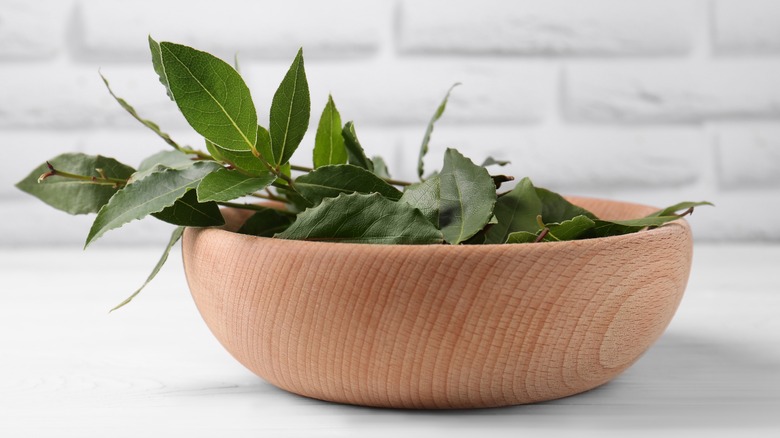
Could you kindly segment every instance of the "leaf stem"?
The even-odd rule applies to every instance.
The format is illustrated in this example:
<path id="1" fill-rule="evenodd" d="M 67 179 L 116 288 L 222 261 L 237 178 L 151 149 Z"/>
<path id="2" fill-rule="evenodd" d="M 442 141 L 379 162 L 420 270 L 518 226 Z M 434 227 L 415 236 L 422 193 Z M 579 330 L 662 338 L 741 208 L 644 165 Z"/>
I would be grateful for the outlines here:
<path id="1" fill-rule="evenodd" d="M 550 230 L 548 229 L 550 228 L 545 227 L 541 232 L 534 242 L 535 243 L 541 242 L 548 234 Z"/>
<path id="2" fill-rule="evenodd" d="M 83 181 L 100 185 L 111 185 L 117 187 L 128 184 L 126 180 L 122 179 L 107 177 L 102 169 L 96 169 L 96 171 L 101 176 L 96 176 L 80 175 L 55 169 L 51 163 L 47 161 L 46 164 L 49 170 L 49 171 L 41 175 L 38 179 L 39 183 L 52 176 L 60 176 L 66 178 Z"/>

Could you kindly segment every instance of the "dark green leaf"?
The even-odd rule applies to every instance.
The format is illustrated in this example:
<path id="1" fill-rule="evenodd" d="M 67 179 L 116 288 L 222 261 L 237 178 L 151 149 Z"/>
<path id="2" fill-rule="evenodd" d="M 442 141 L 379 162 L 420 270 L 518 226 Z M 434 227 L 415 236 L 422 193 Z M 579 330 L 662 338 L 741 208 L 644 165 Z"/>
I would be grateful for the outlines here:
<path id="1" fill-rule="evenodd" d="M 655 227 L 679 219 L 679 216 L 655 216 L 650 217 L 628 220 L 609 221 L 596 219 L 594 227 L 586 231 L 583 235 L 584 238 L 604 237 L 627 234 L 636 232 L 648 227 Z"/>
<path id="2" fill-rule="evenodd" d="M 310 102 L 309 91 L 305 73 L 302 49 L 300 49 L 296 57 L 273 97 L 270 113 L 270 136 L 273 155 L 265 158 L 277 166 L 284 164 L 288 161 L 298 146 L 308 128 L 310 113 Z"/>
<path id="3" fill-rule="evenodd" d="M 323 198 L 335 197 L 342 193 L 378 193 L 391 200 L 396 201 L 402 197 L 401 192 L 372 173 L 359 167 L 347 164 L 322 166 L 306 174 L 299 176 L 295 181 L 295 186 L 299 193 L 313 205 L 319 204 Z"/>
<path id="4" fill-rule="evenodd" d="M 327 165 L 347 163 L 347 153 L 343 137 L 341 132 L 342 128 L 340 115 L 331 96 L 329 95 L 328 101 L 322 113 L 316 134 L 313 155 L 313 164 L 315 168 Z"/>
<path id="5" fill-rule="evenodd" d="M 71 214 L 78 214 L 97 213 L 119 189 L 111 184 L 98 184 L 88 181 L 76 180 L 55 175 L 38 182 L 39 177 L 49 171 L 47 164 L 43 163 L 32 171 L 28 176 L 16 184 L 17 188 L 36 197 L 47 204 L 55 208 Z M 131 167 L 123 164 L 113 159 L 98 155 L 94 156 L 77 153 L 66 153 L 49 160 L 55 169 L 74 174 L 89 176 L 100 177 L 97 169 L 101 169 L 105 177 L 126 180 L 136 171 Z"/>
<path id="6" fill-rule="evenodd" d="M 218 226 L 225 223 L 218 206 L 215 202 L 198 202 L 195 189 L 190 189 L 179 199 L 178 199 L 170 206 L 157 213 L 151 213 L 154 217 L 165 222 L 181 226 L 201 227 Z"/>
<path id="7" fill-rule="evenodd" d="M 214 158 L 223 163 L 228 164 L 252 176 L 261 176 L 266 175 L 269 171 L 266 165 L 250 151 L 233 151 L 224 149 L 206 140 L 206 147 L 209 152 Z"/>
<path id="8" fill-rule="evenodd" d="M 288 201 L 288 208 L 292 211 L 297 213 L 303 211 L 308 208 L 314 206 L 311 203 L 297 193 L 285 188 L 280 187 L 276 187 L 278 193 L 284 198 Z"/>
<path id="9" fill-rule="evenodd" d="M 108 231 L 119 227 L 133 220 L 140 219 L 150 214 L 160 212 L 167 207 L 171 206 L 189 190 L 195 188 L 207 174 L 222 167 L 212 161 L 196 163 L 189 167 L 182 169 L 166 169 L 129 184 L 112 196 L 108 203 L 101 208 L 91 228 L 86 241 L 85 247 Z"/>
<path id="10" fill-rule="evenodd" d="M 274 155 L 271 143 L 271 139 L 269 131 L 265 128 L 259 125 L 258 126 L 258 135 L 256 145 L 256 149 L 262 158 L 264 160 L 272 164 Z M 260 160 L 256 158 L 257 161 L 261 161 Z"/>
<path id="11" fill-rule="evenodd" d="M 508 235 L 506 243 L 510 244 L 521 243 L 534 243 L 538 238 L 537 234 L 525 231 L 520 231 L 514 232 Z"/>
<path id="12" fill-rule="evenodd" d="M 594 227 L 597 224 L 591 219 L 584 215 L 580 215 L 560 223 L 546 224 L 549 230 L 548 236 L 552 236 L 557 240 L 563 241 L 570 240 L 575 240 Z"/>
<path id="13" fill-rule="evenodd" d="M 239 171 L 222 168 L 205 176 L 197 188 L 197 198 L 199 202 L 218 201 L 229 201 L 263 189 L 272 183 L 276 178 L 272 173 L 268 172 L 262 177 L 253 177 L 240 173 Z"/>
<path id="14" fill-rule="evenodd" d="M 159 43 L 154 40 L 149 35 L 148 40 L 152 57 L 153 70 L 157 73 L 160 83 L 166 88 L 166 93 L 171 100 L 175 100 L 171 93 L 162 60 L 161 49 Z"/>
<path id="15" fill-rule="evenodd" d="M 164 42 L 160 44 L 163 64 L 169 87 L 180 110 L 194 130 L 210 141 L 227 150 L 238 151 L 250 151 L 255 148 L 257 137 L 257 117 L 249 89 L 240 76 L 230 65 L 210 54 L 181 45 Z"/>
<path id="16" fill-rule="evenodd" d="M 276 209 L 270 208 L 265 208 L 253 214 L 241 227 L 238 232 L 242 234 L 252 235 L 262 237 L 272 237 L 276 234 L 284 231 L 293 223 L 294 217 L 288 213 L 282 212 Z"/>
<path id="17" fill-rule="evenodd" d="M 485 168 L 475 165 L 472 161 L 453 149 L 446 149 L 443 167 L 439 175 L 440 183 L 440 195 L 439 224 L 445 239 L 448 243 L 457 244 L 467 240 L 483 228 L 492 218 L 496 197 L 495 186 L 492 179 Z"/>
<path id="18" fill-rule="evenodd" d="M 428 244 L 441 243 L 442 235 L 418 210 L 404 203 L 390 201 L 378 194 L 342 194 L 335 198 L 324 199 L 322 203 L 299 214 L 297 220 L 285 231 L 275 236 L 279 238 L 316 241 L 385 244 Z"/>
<path id="19" fill-rule="evenodd" d="M 672 216 L 679 211 L 685 210 L 699 206 L 705 206 L 703 205 L 713 206 L 713 204 L 709 202 L 705 201 L 699 202 L 682 202 L 671 206 L 653 213 L 646 217 Z"/>
<path id="20" fill-rule="evenodd" d="M 441 206 L 440 184 L 441 185 L 439 176 L 435 175 L 422 182 L 410 185 L 406 187 L 399 202 L 404 202 L 420 210 L 427 219 L 435 226 L 439 229 L 439 213 Z"/>
<path id="21" fill-rule="evenodd" d="M 134 299 L 157 275 L 167 260 L 170 252 L 172 248 L 181 237 L 185 227 L 177 227 L 173 232 L 165 249 L 161 257 L 144 283 L 131 295 L 109 311 L 112 312 L 124 306 Z"/>
<path id="22" fill-rule="evenodd" d="M 148 157 L 141 162 L 138 169 L 127 182 L 133 182 L 141 179 L 164 168 L 182 169 L 192 165 L 197 161 L 194 161 L 195 156 L 174 150 L 175 151 L 162 151 Z"/>
<path id="23" fill-rule="evenodd" d="M 351 121 L 346 123 L 342 131 L 343 136 L 348 156 L 348 163 L 368 170 L 374 173 L 374 166 L 372 161 L 368 159 L 357 137 L 354 126 L 354 123 Z"/>
<path id="24" fill-rule="evenodd" d="M 585 209 L 570 203 L 560 195 L 547 189 L 536 187 L 536 193 L 542 204 L 542 218 L 545 223 L 560 223 L 578 216 L 583 215 L 592 219 L 596 219 L 595 215 Z"/>
<path id="25" fill-rule="evenodd" d="M 506 242 L 509 235 L 516 232 L 523 231 L 535 233 L 540 228 L 537 222 L 537 216 L 542 214 L 542 204 L 532 183 L 529 178 L 523 178 L 512 191 L 498 198 L 494 211 L 495 215 L 498 219 L 498 223 L 489 228 L 486 233 L 486 243 L 497 244 Z"/>
<path id="26" fill-rule="evenodd" d="M 385 161 L 381 156 L 374 156 L 371 160 L 374 166 L 374 170 L 373 173 L 379 177 L 383 179 L 390 179 L 391 177 L 389 170 Z"/>
<path id="27" fill-rule="evenodd" d="M 429 144 L 432 132 L 433 131 L 435 122 L 439 120 L 445 111 L 450 94 L 454 88 L 461 83 L 455 83 L 450 88 L 429 122 L 421 144 L 418 161 L 418 176 L 422 181 L 424 170 L 424 158 L 427 153 L 429 148 Z"/>

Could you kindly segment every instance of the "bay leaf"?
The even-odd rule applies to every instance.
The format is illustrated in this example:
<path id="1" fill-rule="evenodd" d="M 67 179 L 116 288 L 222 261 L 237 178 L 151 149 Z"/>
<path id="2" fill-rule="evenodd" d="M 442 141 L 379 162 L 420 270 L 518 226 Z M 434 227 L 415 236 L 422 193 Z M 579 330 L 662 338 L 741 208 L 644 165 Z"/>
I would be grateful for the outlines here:
<path id="1" fill-rule="evenodd" d="M 199 202 L 218 201 L 216 202 L 229 201 L 239 198 L 263 189 L 275 181 L 276 176 L 269 172 L 262 176 L 256 177 L 246 175 L 236 170 L 229 170 L 225 168 L 221 168 L 205 176 L 197 188 L 197 198 Z"/>
<path id="2" fill-rule="evenodd" d="M 439 213 L 441 206 L 441 183 L 439 175 L 435 175 L 422 182 L 416 183 L 406 187 L 399 202 L 404 202 L 420 210 L 426 218 L 435 226 L 439 229 Z"/>
<path id="3" fill-rule="evenodd" d="M 418 176 L 421 180 L 423 179 L 424 167 L 424 158 L 429 149 L 429 143 L 434 127 L 435 122 L 439 120 L 445 111 L 448 100 L 453 89 L 461 83 L 455 83 L 450 87 L 441 103 L 437 108 L 427 126 L 421 145 L 418 158 L 418 169 L 417 167 Z"/>
<path id="4" fill-rule="evenodd" d="M 160 212 L 167 207 L 171 206 L 189 190 L 195 188 L 206 175 L 220 168 L 219 164 L 209 161 L 202 161 L 183 169 L 173 169 L 167 168 L 127 185 L 115 193 L 108 202 L 99 211 L 86 239 L 85 248 L 108 231 L 119 227 L 131 221 L 140 219 L 150 214 Z"/>
<path id="5" fill-rule="evenodd" d="M 42 163 L 16 184 L 17 188 L 37 198 L 56 209 L 75 215 L 93 213 L 98 212 L 120 188 L 110 184 L 95 184 L 89 181 L 76 180 L 55 175 L 38 182 L 40 176 L 49 171 L 47 164 Z M 96 177 L 101 176 L 97 169 L 101 169 L 105 177 L 126 180 L 136 171 L 131 167 L 123 164 L 112 158 L 104 157 L 100 155 L 88 155 L 80 153 L 65 153 L 48 160 L 55 169 L 74 174 Z"/>
<path id="6" fill-rule="evenodd" d="M 270 112 L 270 123 L 269 130 L 273 156 L 264 158 L 277 167 L 287 163 L 303 138 L 308 128 L 310 113 L 310 99 L 308 85 L 305 72 L 302 48 L 300 49 L 273 97 Z"/>
<path id="7" fill-rule="evenodd" d="M 485 243 L 494 244 L 503 243 L 507 241 L 509 234 L 521 231 L 536 233 L 540 228 L 536 217 L 542 213 L 542 203 L 538 196 L 534 186 L 529 178 L 523 178 L 511 191 L 498 198 L 495 206 L 494 213 L 499 222 L 487 229 Z"/>
<path id="8" fill-rule="evenodd" d="M 273 237 L 275 234 L 280 233 L 287 229 L 294 221 L 294 216 L 273 208 L 262 208 L 247 219 L 238 232 L 242 234 L 252 235 L 262 237 Z"/>
<path id="9" fill-rule="evenodd" d="M 365 169 L 374 172 L 374 166 L 372 161 L 368 159 L 363 148 L 358 140 L 353 122 L 349 121 L 345 125 L 342 132 L 348 156 L 348 163 Z"/>
<path id="10" fill-rule="evenodd" d="M 198 201 L 195 189 L 189 189 L 182 197 L 178 199 L 171 205 L 156 213 L 152 213 L 152 216 L 163 221 L 174 225 L 196 227 L 206 227 L 223 225 L 225 221 L 216 202 L 200 202 Z"/>
<path id="11" fill-rule="evenodd" d="M 133 300 L 156 276 L 164 265 L 167 260 L 171 250 L 181 237 L 184 231 L 184 227 L 177 227 L 173 231 L 168 243 L 163 252 L 160 258 L 145 282 L 133 293 L 127 298 L 109 311 L 112 312 L 124 306 Z"/>
<path id="12" fill-rule="evenodd" d="M 229 64 L 210 54 L 182 45 L 166 42 L 160 43 L 162 62 L 170 90 L 178 107 L 193 129 L 207 139 L 225 149 L 233 151 L 250 151 L 254 149 L 257 138 L 257 116 L 249 89 L 241 77 Z"/>
<path id="13" fill-rule="evenodd" d="M 315 169 L 325 165 L 342 164 L 347 164 L 347 153 L 342 134 L 341 118 L 339 113 L 331 96 L 329 94 L 327 104 L 323 110 L 316 133 L 313 154 L 313 165 Z"/>
<path id="14" fill-rule="evenodd" d="M 536 193 L 542 204 L 542 218 L 545 223 L 560 223 L 578 216 L 583 215 L 592 219 L 596 219 L 595 215 L 584 208 L 574 205 L 558 194 L 547 189 L 536 187 Z"/>
<path id="15" fill-rule="evenodd" d="M 370 194 L 352 193 L 354 194 L 342 194 L 335 198 L 326 198 L 318 206 L 310 208 L 299 214 L 297 220 L 285 231 L 274 236 L 278 238 L 315 241 L 382 244 L 433 244 L 442 242 L 442 234 L 416 209 L 405 203 L 393 202 L 376 193 Z"/>
<path id="16" fill-rule="evenodd" d="M 467 240 L 478 232 L 491 220 L 496 202 L 496 193 L 493 181 L 486 169 L 477 165 L 454 149 L 447 149 L 444 156 L 444 164 L 439 175 L 440 183 L 440 195 L 439 224 L 445 240 L 451 244 L 458 244 Z"/>
<path id="17" fill-rule="evenodd" d="M 335 197 L 342 193 L 378 193 L 386 198 L 395 201 L 399 200 L 402 195 L 400 191 L 377 176 L 365 169 L 349 164 L 322 166 L 295 179 L 295 187 L 302 196 L 313 205 L 317 205 L 325 198 Z"/>

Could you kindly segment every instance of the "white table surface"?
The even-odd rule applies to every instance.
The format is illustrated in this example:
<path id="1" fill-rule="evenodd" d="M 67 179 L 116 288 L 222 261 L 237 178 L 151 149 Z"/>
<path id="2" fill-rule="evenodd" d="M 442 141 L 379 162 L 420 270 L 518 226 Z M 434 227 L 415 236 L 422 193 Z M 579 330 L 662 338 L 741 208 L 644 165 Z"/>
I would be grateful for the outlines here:
<path id="1" fill-rule="evenodd" d="M 239 437 L 282 436 L 449 436 L 691 436 L 780 436 L 780 246 L 697 246 L 692 276 L 681 307 L 662 339 L 635 365 L 612 382 L 587 393 L 547 403 L 506 408 L 447 412 L 386 410 L 340 405 L 299 397 L 279 390 L 250 373 L 224 351 L 207 329 L 190 299 L 177 251 L 155 281 L 129 306 L 111 314 L 106 312 L 143 281 L 159 254 L 160 248 L 138 249 L 0 249 L 0 437 L 44 437 L 235 436 Z"/>

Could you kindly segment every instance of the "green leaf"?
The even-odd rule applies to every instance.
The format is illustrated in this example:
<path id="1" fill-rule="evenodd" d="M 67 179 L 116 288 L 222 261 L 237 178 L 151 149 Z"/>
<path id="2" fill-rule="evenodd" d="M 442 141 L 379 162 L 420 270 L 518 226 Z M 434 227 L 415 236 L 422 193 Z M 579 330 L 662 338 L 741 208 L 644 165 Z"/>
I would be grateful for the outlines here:
<path id="1" fill-rule="evenodd" d="M 251 177 L 234 170 L 229 170 L 225 168 L 221 168 L 205 176 L 197 188 L 197 198 L 199 202 L 218 201 L 229 201 L 263 189 L 273 182 L 277 178 L 268 171 L 263 177 Z"/>
<path id="2" fill-rule="evenodd" d="M 536 193 L 542 204 L 542 218 L 545 223 L 560 223 L 578 216 L 583 215 L 592 219 L 596 219 L 595 215 L 587 210 L 571 203 L 558 194 L 547 189 L 536 187 Z"/>
<path id="3" fill-rule="evenodd" d="M 537 216 L 542 214 L 542 204 L 532 183 L 529 178 L 523 178 L 514 189 L 498 198 L 494 212 L 499 222 L 486 230 L 486 243 L 497 244 L 506 242 L 509 235 L 518 231 L 535 232 L 540 228 L 537 222 Z"/>
<path id="4" fill-rule="evenodd" d="M 441 206 L 441 193 L 440 195 L 441 182 L 439 176 L 435 175 L 422 182 L 413 184 L 406 187 L 400 201 L 408 204 L 420 210 L 427 219 L 435 226 L 439 229 L 439 213 Z"/>
<path id="5" fill-rule="evenodd" d="M 113 308 L 111 309 L 109 313 L 114 311 L 122 307 L 132 301 L 157 275 L 167 260 L 170 252 L 172 248 L 181 237 L 184 231 L 184 227 L 177 227 L 173 232 L 163 253 L 159 260 L 146 280 L 136 291 L 123 301 Z"/>
<path id="6" fill-rule="evenodd" d="M 259 153 L 263 160 L 272 164 L 274 155 L 271 143 L 271 139 L 269 131 L 265 128 L 259 125 L 258 126 L 258 133 L 256 145 L 256 149 Z M 254 157 L 256 161 L 261 162 L 258 158 Z M 268 169 L 264 167 L 265 171 Z"/>
<path id="7" fill-rule="evenodd" d="M 242 234 L 252 235 L 262 237 L 272 237 L 276 234 L 285 231 L 293 222 L 295 217 L 287 213 L 283 212 L 273 208 L 265 208 L 253 214 L 242 226 L 238 232 Z"/>
<path id="8" fill-rule="evenodd" d="M 595 226 L 582 235 L 586 238 L 605 237 L 627 234 L 636 232 L 648 227 L 656 227 L 681 218 L 678 216 L 655 216 L 629 220 L 622 220 L 610 221 L 595 219 Z"/>
<path id="9" fill-rule="evenodd" d="M 47 164 L 43 163 L 37 167 L 21 181 L 16 184 L 17 188 L 36 197 L 50 206 L 74 215 L 81 214 L 96 213 L 118 191 L 118 187 L 110 184 L 96 184 L 90 181 L 76 180 L 55 175 L 46 178 L 39 183 L 39 177 L 49 171 Z M 126 180 L 134 173 L 134 169 L 113 159 L 98 155 L 94 156 L 77 153 L 64 153 L 48 161 L 57 170 L 74 174 L 89 176 L 100 177 L 97 169 L 101 169 L 105 177 Z"/>
<path id="10" fill-rule="evenodd" d="M 299 193 L 313 205 L 317 205 L 325 198 L 335 197 L 342 193 L 378 193 L 386 198 L 395 201 L 399 200 L 402 196 L 401 192 L 372 173 L 359 167 L 347 164 L 329 165 L 320 167 L 306 174 L 299 176 L 295 181 L 295 186 Z"/>
<path id="11" fill-rule="evenodd" d="M 429 149 L 429 143 L 434 127 L 435 122 L 439 120 L 445 111 L 448 100 L 453 89 L 461 83 L 455 83 L 450 88 L 429 122 L 421 144 L 418 161 L 418 175 L 421 180 L 423 179 L 424 167 L 424 158 Z"/>
<path id="12" fill-rule="evenodd" d="M 298 146 L 308 128 L 310 113 L 310 99 L 304 64 L 302 48 L 300 50 L 282 81 L 273 98 L 270 113 L 270 136 L 273 154 L 271 159 L 265 158 L 277 166 L 284 164 L 288 161 Z"/>
<path id="13" fill-rule="evenodd" d="M 682 202 L 671 206 L 653 213 L 646 217 L 672 216 L 679 211 L 685 210 L 699 206 L 712 206 L 715 204 L 705 201 L 698 202 Z"/>
<path id="14" fill-rule="evenodd" d="M 330 94 L 327 103 L 322 113 L 316 134 L 313 155 L 313 165 L 315 169 L 322 166 L 336 164 L 343 164 L 347 163 L 347 153 L 343 137 L 341 132 L 342 128 L 340 115 Z"/>
<path id="15" fill-rule="evenodd" d="M 571 240 L 575 240 L 594 227 L 596 224 L 592 219 L 584 215 L 580 215 L 568 220 L 558 223 L 546 224 L 549 230 L 548 236 L 552 236 L 557 240 L 564 241 Z"/>
<path id="16" fill-rule="evenodd" d="M 487 157 L 483 162 L 481 165 L 483 167 L 487 167 L 492 165 L 505 166 L 511 163 L 510 161 L 501 160 L 497 160 L 492 157 Z"/>
<path id="17" fill-rule="evenodd" d="M 191 166 L 183 169 L 166 169 L 129 184 L 112 196 L 108 203 L 101 208 L 91 228 L 86 241 L 85 247 L 108 231 L 119 227 L 131 221 L 142 218 L 150 214 L 160 212 L 167 207 L 171 206 L 189 190 L 195 188 L 207 174 L 221 168 L 216 162 L 198 162 Z"/>
<path id="18" fill-rule="evenodd" d="M 507 244 L 524 243 L 534 243 L 538 238 L 537 234 L 535 233 L 524 231 L 514 232 L 509 234 L 506 242 Z"/>
<path id="19" fill-rule="evenodd" d="M 195 189 L 190 189 L 179 199 L 178 199 L 170 206 L 157 213 L 151 213 L 154 217 L 165 222 L 181 226 L 202 227 L 217 226 L 225 224 L 224 219 L 216 202 L 198 202 Z"/>
<path id="20" fill-rule="evenodd" d="M 166 168 L 182 169 L 194 165 L 196 156 L 175 151 L 162 151 L 152 155 L 143 160 L 139 166 L 139 168 L 131 177 L 128 181 L 130 183 L 142 179 L 151 174 Z"/>
<path id="21" fill-rule="evenodd" d="M 492 179 L 485 168 L 475 165 L 472 161 L 453 149 L 446 149 L 443 166 L 440 175 L 440 197 L 439 224 L 445 239 L 448 243 L 457 244 L 467 240 L 483 228 L 492 218 L 496 197 L 495 186 Z"/>
<path id="22" fill-rule="evenodd" d="M 193 129 L 207 139 L 225 149 L 235 151 L 249 151 L 254 149 L 257 138 L 257 117 L 249 89 L 240 76 L 230 65 L 210 54 L 186 46 L 164 42 L 160 43 L 163 65 L 171 92 L 177 105 Z"/>
<path id="23" fill-rule="evenodd" d="M 345 125 L 342 132 L 348 156 L 348 163 L 368 170 L 374 173 L 374 165 L 372 161 L 368 159 L 357 137 L 353 122 L 349 121 Z"/>
<path id="24" fill-rule="evenodd" d="M 390 201 L 378 194 L 342 194 L 335 198 L 324 199 L 322 203 L 299 214 L 297 220 L 285 231 L 275 236 L 279 238 L 316 241 L 385 244 L 428 244 L 441 243 L 442 235 L 418 210 L 404 203 Z"/>
<path id="25" fill-rule="evenodd" d="M 379 177 L 383 179 L 390 179 L 391 177 L 389 170 L 385 161 L 381 156 L 375 156 L 371 159 L 372 163 L 373 161 L 374 169 L 373 173 Z"/>
<path id="26" fill-rule="evenodd" d="M 206 147 L 210 154 L 216 159 L 221 162 L 232 166 L 251 176 L 261 176 L 266 175 L 269 171 L 263 162 L 250 151 L 233 151 L 224 149 L 206 140 Z"/>
<path id="27" fill-rule="evenodd" d="M 146 158 L 141 162 L 138 168 L 139 171 L 151 169 L 159 165 L 170 168 L 175 168 L 179 169 L 188 167 L 194 164 L 197 157 L 191 154 L 187 154 L 176 150 L 171 151 L 165 150 L 167 151 L 161 151 Z"/>
<path id="28" fill-rule="evenodd" d="M 178 150 L 182 149 L 181 146 L 172 139 L 169 134 L 163 132 L 157 124 L 149 120 L 142 118 L 133 107 L 122 98 L 116 96 L 105 77 L 101 73 L 100 75 L 106 87 L 110 94 L 120 105 L 124 109 L 135 119 L 153 132 L 169 145 Z"/>
<path id="29" fill-rule="evenodd" d="M 166 93 L 171 100 L 175 100 L 170 90 L 162 59 L 160 44 L 154 40 L 151 36 L 148 36 L 148 40 L 152 57 L 153 70 L 157 73 L 160 83 L 165 87 Z"/>

